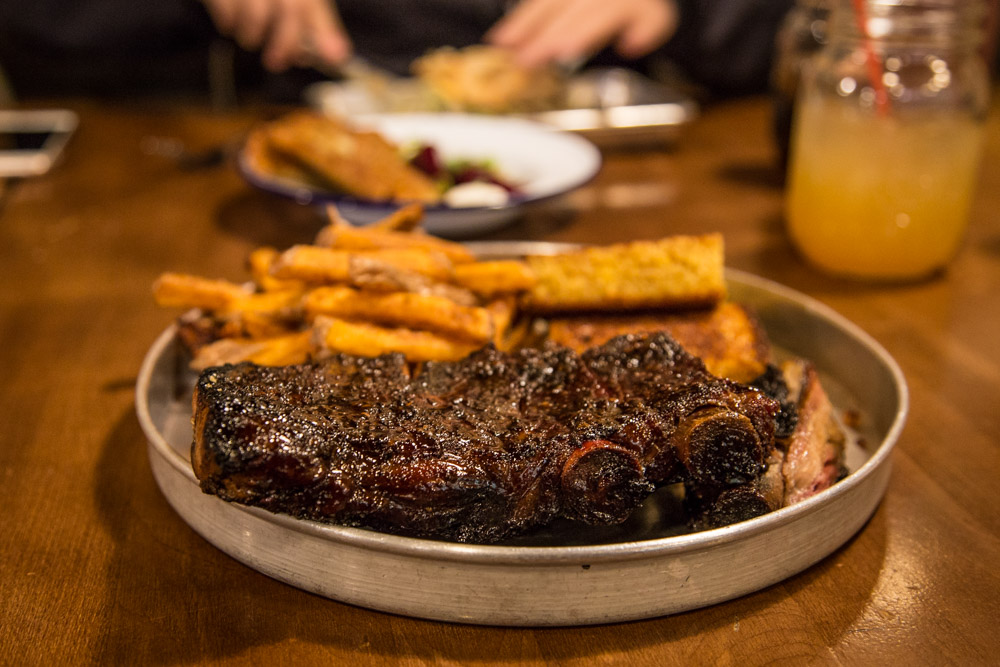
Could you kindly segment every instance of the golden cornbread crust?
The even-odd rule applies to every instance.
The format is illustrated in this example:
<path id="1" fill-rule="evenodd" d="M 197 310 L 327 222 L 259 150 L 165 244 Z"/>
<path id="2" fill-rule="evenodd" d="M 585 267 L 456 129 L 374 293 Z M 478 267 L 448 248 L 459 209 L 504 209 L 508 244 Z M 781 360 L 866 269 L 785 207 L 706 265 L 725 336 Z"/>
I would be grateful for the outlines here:
<path id="1" fill-rule="evenodd" d="M 596 317 L 578 316 L 556 318 L 549 321 L 548 339 L 582 353 L 588 348 L 602 344 L 619 335 L 637 333 L 667 332 L 690 353 L 701 358 L 709 371 L 714 375 L 746 383 L 752 381 L 763 373 L 771 356 L 771 346 L 764 330 L 755 314 L 743 305 L 727 301 L 707 310 L 665 313 L 605 314 Z"/>
<path id="2" fill-rule="evenodd" d="M 721 234 L 680 235 L 653 241 L 640 241 L 597 247 L 588 247 L 577 251 L 548 256 L 530 256 L 525 259 L 537 278 L 536 285 L 525 294 L 522 306 L 529 312 L 540 314 L 555 314 L 572 312 L 694 308 L 712 306 L 724 300 L 726 293 L 724 278 L 724 248 Z"/>

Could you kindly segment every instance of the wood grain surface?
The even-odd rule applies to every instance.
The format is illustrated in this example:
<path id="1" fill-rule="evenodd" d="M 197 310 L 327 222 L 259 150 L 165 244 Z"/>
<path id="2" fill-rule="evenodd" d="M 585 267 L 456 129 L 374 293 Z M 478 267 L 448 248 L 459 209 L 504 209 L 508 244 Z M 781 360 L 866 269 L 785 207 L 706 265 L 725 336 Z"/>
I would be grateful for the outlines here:
<path id="1" fill-rule="evenodd" d="M 967 241 L 945 276 L 912 285 L 863 285 L 827 278 L 800 261 L 782 227 L 782 186 L 771 136 L 769 101 L 760 97 L 707 108 L 670 149 L 606 153 L 602 171 L 591 184 L 565 198 L 532 208 L 518 222 L 487 237 L 600 243 L 711 230 L 725 234 L 727 264 L 783 283 L 825 302 L 874 336 L 900 363 L 911 388 L 911 415 L 893 456 L 893 476 L 881 507 L 857 536 L 821 563 L 780 584 L 731 602 L 683 614 L 620 625 L 557 629 L 471 627 L 392 616 L 316 597 L 261 575 L 210 546 L 173 513 L 152 479 L 133 403 L 133 387 L 142 356 L 173 315 L 153 306 L 150 285 L 166 269 L 242 280 L 248 251 L 264 243 L 282 247 L 310 240 L 322 222 L 315 211 L 254 191 L 242 182 L 230 163 L 171 156 L 180 141 L 187 157 L 211 157 L 275 109 L 250 109 L 227 113 L 189 106 L 115 105 L 62 101 L 81 114 L 81 125 L 61 164 L 46 176 L 8 183 L 0 209 L 0 664 L 463 664 L 676 665 L 828 664 L 995 664 L 1000 654 L 1000 496 L 998 492 L 1000 419 L 1000 106 L 992 111 L 985 162 Z"/>

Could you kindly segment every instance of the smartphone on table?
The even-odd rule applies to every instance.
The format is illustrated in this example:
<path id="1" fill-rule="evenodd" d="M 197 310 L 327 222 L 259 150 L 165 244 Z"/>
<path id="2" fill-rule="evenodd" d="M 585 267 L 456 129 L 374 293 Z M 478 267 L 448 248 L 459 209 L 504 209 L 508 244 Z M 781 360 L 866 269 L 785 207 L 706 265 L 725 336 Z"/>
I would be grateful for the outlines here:
<path id="1" fill-rule="evenodd" d="M 78 125 L 78 117 L 73 111 L 62 109 L 42 109 L 38 110 L 0 110 L 0 178 L 35 176 L 46 173 L 56 162 Z"/>

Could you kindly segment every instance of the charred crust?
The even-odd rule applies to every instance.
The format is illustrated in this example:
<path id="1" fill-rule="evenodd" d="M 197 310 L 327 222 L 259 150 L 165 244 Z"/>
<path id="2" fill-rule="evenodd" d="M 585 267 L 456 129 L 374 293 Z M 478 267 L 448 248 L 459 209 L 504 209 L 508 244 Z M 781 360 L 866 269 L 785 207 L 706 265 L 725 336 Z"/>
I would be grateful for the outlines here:
<path id="1" fill-rule="evenodd" d="M 759 478 L 774 444 L 776 402 L 757 389 L 714 377 L 667 334 L 623 335 L 581 355 L 556 344 L 504 354 L 490 345 L 458 362 L 426 362 L 415 374 L 400 357 L 357 358 L 339 354 L 317 363 L 271 368 L 243 364 L 207 369 L 199 378 L 195 394 L 195 438 L 191 460 L 204 490 L 225 498 L 301 517 L 415 536 L 490 543 L 524 532 L 560 517 L 600 524 L 623 522 L 659 484 L 683 481 L 706 498 L 719 496 Z M 717 511 L 717 516 L 737 516 L 735 510 Z"/>

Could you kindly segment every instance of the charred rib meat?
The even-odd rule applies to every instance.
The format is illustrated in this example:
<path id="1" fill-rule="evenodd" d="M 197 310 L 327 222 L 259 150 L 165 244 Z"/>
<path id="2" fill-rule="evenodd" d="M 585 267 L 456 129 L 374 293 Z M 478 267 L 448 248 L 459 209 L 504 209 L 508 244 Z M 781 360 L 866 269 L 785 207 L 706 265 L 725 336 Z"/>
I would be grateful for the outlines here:
<path id="1" fill-rule="evenodd" d="M 581 355 L 558 345 L 506 354 L 488 347 L 460 361 L 428 363 L 413 375 L 401 357 L 389 355 L 373 359 L 340 356 L 315 364 L 272 368 L 243 364 L 207 369 L 200 377 L 194 396 L 195 434 L 191 461 L 204 491 L 230 500 L 300 517 L 408 535 L 490 544 L 562 517 L 598 524 L 622 522 L 657 485 L 683 481 L 694 491 L 712 498 L 759 482 L 773 457 L 777 402 L 755 389 L 710 375 L 701 363 L 665 334 L 624 335 Z"/>
<path id="2" fill-rule="evenodd" d="M 686 483 L 686 502 L 691 524 L 698 529 L 706 529 L 742 521 L 779 508 L 797 503 L 829 487 L 848 473 L 843 464 L 846 435 L 834 416 L 834 409 L 812 364 L 800 359 L 791 359 L 778 366 L 772 365 L 752 384 L 776 400 L 780 407 L 776 420 L 775 447 L 768 458 L 764 474 L 744 484 L 724 488 Z"/>

